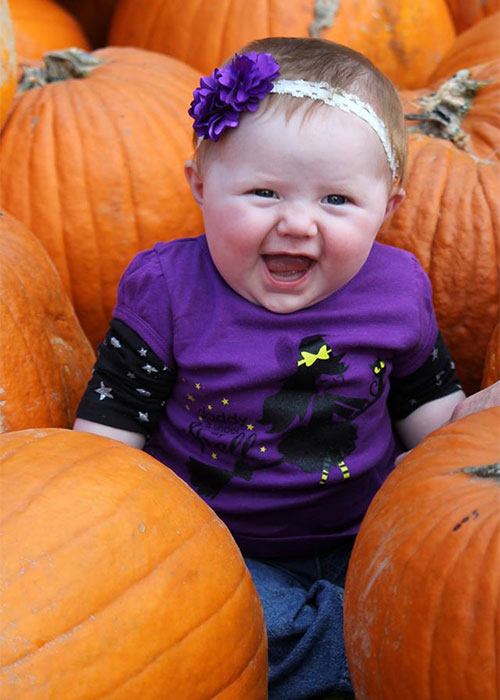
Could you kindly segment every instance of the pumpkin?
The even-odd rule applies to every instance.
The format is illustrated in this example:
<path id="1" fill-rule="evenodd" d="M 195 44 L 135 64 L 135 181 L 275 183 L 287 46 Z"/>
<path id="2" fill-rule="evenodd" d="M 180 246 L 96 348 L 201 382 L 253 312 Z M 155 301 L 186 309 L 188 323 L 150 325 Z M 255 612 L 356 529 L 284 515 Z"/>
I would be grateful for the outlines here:
<path id="1" fill-rule="evenodd" d="M 465 3 L 464 0 L 447 0 L 448 7 L 456 29 L 457 33 L 460 34 L 486 17 L 500 10 L 500 0 L 467 0 Z"/>
<path id="2" fill-rule="evenodd" d="M 482 390 L 500 380 L 500 323 L 496 325 L 496 326 L 492 334 L 487 347 L 482 379 L 481 384 Z"/>
<path id="3" fill-rule="evenodd" d="M 17 80 L 16 61 L 15 44 L 14 33 L 7 0 L 0 0 L 0 130 L 6 118 L 14 95 Z"/>
<path id="4" fill-rule="evenodd" d="M 45 52 L 62 49 L 68 46 L 75 46 L 85 50 L 89 48 L 88 42 L 78 23 L 72 15 L 53 0 L 9 0 L 16 41 L 18 59 L 20 62 L 40 59 Z"/>
<path id="5" fill-rule="evenodd" d="M 348 661 L 356 700 L 494 700 L 499 697 L 500 653 L 498 632 L 500 591 L 499 503 L 500 451 L 499 437 L 500 407 L 469 415 L 431 434 L 401 461 L 376 494 L 361 525 L 348 568 L 345 592 L 345 638 Z"/>
<path id="6" fill-rule="evenodd" d="M 400 87 L 415 87 L 425 85 L 430 72 L 453 41 L 455 32 L 445 0 L 366 0 L 359 2 L 352 0 L 302 0 L 298 3 L 287 0 L 265 0 L 257 5 L 246 0 L 215 0 L 204 4 L 197 0 L 118 0 L 107 43 L 114 45 L 135 46 L 168 54 L 191 64 L 205 74 L 209 73 L 242 46 L 252 40 L 268 36 L 318 36 L 345 44 L 365 54 Z"/>
<path id="7" fill-rule="evenodd" d="M 145 453 L 101 436 L 55 429 L 18 431 L 0 436 L 0 476 L 2 492 L 2 523 L 0 528 L 2 615 L 0 697 L 11 700 L 39 700 L 43 698 L 88 700 L 105 697 L 110 700 L 266 700 L 266 636 L 260 602 L 241 555 L 227 528 L 198 496 L 170 470 Z"/>
<path id="8" fill-rule="evenodd" d="M 477 391 L 480 385 L 487 343 L 499 315 L 499 283 L 498 268 L 500 216 L 498 196 L 500 124 L 499 63 L 498 59 L 461 71 L 448 80 L 441 80 L 424 90 L 400 92 L 405 114 L 414 116 L 410 122 L 407 195 L 405 203 L 382 227 L 378 237 L 381 242 L 406 249 L 414 253 L 430 276 L 437 319 L 445 340 L 450 350 L 466 393 Z"/>
<path id="9" fill-rule="evenodd" d="M 86 386 L 94 359 L 94 353 L 78 321 L 55 268 L 39 241 L 25 226 L 2 210 L 0 217 L 0 345 L 0 432 L 39 427 L 70 427 L 73 423 L 77 405 Z"/>
<path id="10" fill-rule="evenodd" d="M 184 162 L 192 153 L 192 128 L 187 109 L 199 77 L 195 70 L 172 58 L 141 50 L 109 47 L 87 55 L 76 51 L 46 56 L 47 70 L 55 74 L 55 81 L 24 91 L 15 98 L 9 119 L 0 136 L 0 201 L 5 208 L 29 227 L 42 242 L 56 265 L 82 326 L 95 347 L 102 340 L 114 307 L 118 282 L 126 266 L 137 252 L 163 240 L 200 233 L 202 229 L 201 214 L 191 195 L 183 173 Z M 31 72 L 27 71 L 28 88 L 32 83 Z"/>
<path id="11" fill-rule="evenodd" d="M 500 11 L 485 18 L 458 36 L 449 49 L 434 69 L 429 79 L 430 84 L 442 79 L 447 78 L 460 69 L 466 69 L 473 66 L 497 60 L 500 55 Z"/>

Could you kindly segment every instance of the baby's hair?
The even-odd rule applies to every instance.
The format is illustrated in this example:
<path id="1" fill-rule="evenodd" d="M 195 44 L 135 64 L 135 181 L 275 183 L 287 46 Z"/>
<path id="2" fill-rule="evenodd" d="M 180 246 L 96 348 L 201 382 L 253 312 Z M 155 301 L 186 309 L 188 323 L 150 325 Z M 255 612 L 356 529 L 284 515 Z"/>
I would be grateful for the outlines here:
<path id="1" fill-rule="evenodd" d="M 398 183 L 402 184 L 405 178 L 407 155 L 407 138 L 402 106 L 396 89 L 392 83 L 370 60 L 360 53 L 344 45 L 321 39 L 274 37 L 252 41 L 237 52 L 244 55 L 249 52 L 268 53 L 272 55 L 280 67 L 280 79 L 299 80 L 328 83 L 332 88 L 355 94 L 372 107 L 385 124 L 390 137 L 399 167 L 398 176 Z M 303 100 L 290 95 L 270 94 L 263 101 L 259 115 L 271 109 L 284 109 L 287 118 L 299 108 L 303 108 Z M 201 151 L 216 149 L 216 144 L 205 140 L 200 144 Z M 305 114 L 321 106 L 322 102 L 311 99 Z"/>

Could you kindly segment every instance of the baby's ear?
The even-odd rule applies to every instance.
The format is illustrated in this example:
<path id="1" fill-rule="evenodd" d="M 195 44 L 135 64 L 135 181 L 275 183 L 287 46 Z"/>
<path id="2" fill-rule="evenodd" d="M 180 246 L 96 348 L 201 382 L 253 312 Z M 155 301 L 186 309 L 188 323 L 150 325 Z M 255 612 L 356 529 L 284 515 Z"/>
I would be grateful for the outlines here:
<path id="1" fill-rule="evenodd" d="M 404 188 L 393 188 L 388 200 L 385 213 L 384 220 L 394 213 L 404 201 L 406 194 Z"/>
<path id="2" fill-rule="evenodd" d="M 201 208 L 203 204 L 203 181 L 197 163 L 193 160 L 187 160 L 184 166 L 184 171 L 186 179 L 190 187 L 193 197 Z"/>

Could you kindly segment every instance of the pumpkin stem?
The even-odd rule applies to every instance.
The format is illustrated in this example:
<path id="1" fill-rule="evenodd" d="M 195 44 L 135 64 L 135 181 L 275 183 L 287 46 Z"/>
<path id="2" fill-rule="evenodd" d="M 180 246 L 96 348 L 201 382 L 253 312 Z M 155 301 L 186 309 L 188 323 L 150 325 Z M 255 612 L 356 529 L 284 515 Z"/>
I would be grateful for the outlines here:
<path id="1" fill-rule="evenodd" d="M 488 478 L 500 481 L 500 463 L 498 462 L 487 465 L 483 465 L 474 467 L 467 467 L 461 470 L 465 472 L 481 478 Z"/>
<path id="2" fill-rule="evenodd" d="M 43 59 L 43 65 L 24 66 L 18 85 L 18 90 L 22 92 L 38 87 L 42 87 L 50 83 L 75 78 L 85 78 L 91 71 L 102 63 L 101 59 L 90 53 L 74 47 L 62 50 L 45 53 Z"/>
<path id="3" fill-rule="evenodd" d="M 479 89 L 489 82 L 472 80 L 469 69 L 461 69 L 439 87 L 437 91 L 418 99 L 419 103 L 423 108 L 422 112 L 415 114 L 405 114 L 405 119 L 421 122 L 418 126 L 409 130 L 438 138 L 448 139 L 460 148 L 464 148 L 469 137 L 461 128 L 462 121 L 470 109 L 472 99 Z"/>
<path id="4" fill-rule="evenodd" d="M 340 0 L 315 0 L 314 11 L 314 20 L 309 27 L 309 36 L 313 38 L 321 38 L 323 30 L 330 28 L 334 23 L 339 10 Z"/>

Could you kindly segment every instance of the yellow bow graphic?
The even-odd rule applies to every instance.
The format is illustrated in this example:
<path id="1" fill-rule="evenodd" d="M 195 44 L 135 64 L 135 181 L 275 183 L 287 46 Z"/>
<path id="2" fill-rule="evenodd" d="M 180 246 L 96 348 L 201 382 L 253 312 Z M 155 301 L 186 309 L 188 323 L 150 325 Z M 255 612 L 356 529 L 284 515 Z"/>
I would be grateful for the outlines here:
<path id="1" fill-rule="evenodd" d="M 301 354 L 303 359 L 298 361 L 297 365 L 300 366 L 304 364 L 308 367 L 314 364 L 315 361 L 319 359 L 322 360 L 328 360 L 331 352 L 331 348 L 328 348 L 325 343 L 319 350 L 317 354 L 311 353 L 306 351 L 302 351 Z"/>

